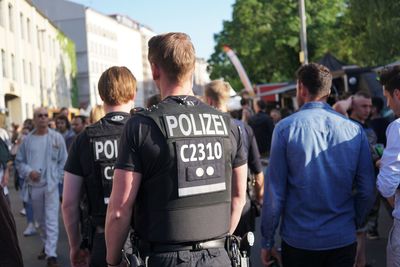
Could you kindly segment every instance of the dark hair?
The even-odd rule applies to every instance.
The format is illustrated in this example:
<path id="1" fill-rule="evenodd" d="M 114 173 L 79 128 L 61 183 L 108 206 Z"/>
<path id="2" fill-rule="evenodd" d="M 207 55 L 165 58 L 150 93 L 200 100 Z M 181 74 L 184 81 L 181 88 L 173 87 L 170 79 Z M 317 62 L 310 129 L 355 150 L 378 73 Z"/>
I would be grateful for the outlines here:
<path id="1" fill-rule="evenodd" d="M 240 103 L 241 106 L 248 105 L 249 103 L 249 99 L 245 98 L 241 98 Z"/>
<path id="2" fill-rule="evenodd" d="M 379 78 L 381 83 L 384 87 L 385 91 L 386 90 L 392 95 L 396 88 L 400 90 L 400 65 L 399 65 L 391 67 L 387 67 L 382 70 Z"/>
<path id="3" fill-rule="evenodd" d="M 355 94 L 355 96 L 363 97 L 369 99 L 371 99 L 371 94 L 369 92 L 365 91 L 357 91 Z"/>
<path id="4" fill-rule="evenodd" d="M 56 122 L 57 124 L 57 120 L 61 120 L 65 121 L 66 125 L 66 128 L 69 129 L 70 129 L 70 123 L 68 119 L 65 115 L 61 114 L 56 117 Z"/>
<path id="5" fill-rule="evenodd" d="M 167 73 L 168 77 L 171 81 L 181 81 L 187 78 L 186 76 L 194 71 L 196 58 L 195 54 L 195 50 L 190 38 L 186 33 L 172 32 L 154 36 L 148 41 L 148 61 L 157 65 Z"/>
<path id="6" fill-rule="evenodd" d="M 147 102 L 146 103 L 146 107 L 149 108 L 154 105 L 156 105 L 160 103 L 161 101 L 161 96 L 160 94 L 156 94 L 148 98 Z"/>
<path id="7" fill-rule="evenodd" d="M 258 99 L 256 103 L 258 107 L 260 110 L 265 111 L 267 107 L 267 106 L 264 100 L 260 99 Z"/>
<path id="8" fill-rule="evenodd" d="M 322 65 L 315 63 L 312 63 L 301 66 L 297 71 L 296 74 L 298 81 L 304 85 L 308 90 L 309 93 L 314 96 L 329 94 L 332 83 L 332 76 L 328 68 Z"/>
<path id="9" fill-rule="evenodd" d="M 378 97 L 373 97 L 372 100 L 372 104 L 376 109 L 379 114 L 382 110 L 384 106 L 384 102 L 382 98 Z"/>
<path id="10" fill-rule="evenodd" d="M 74 119 L 80 119 L 83 124 L 85 124 L 87 121 L 87 117 L 83 115 L 78 115 L 73 118 Z"/>

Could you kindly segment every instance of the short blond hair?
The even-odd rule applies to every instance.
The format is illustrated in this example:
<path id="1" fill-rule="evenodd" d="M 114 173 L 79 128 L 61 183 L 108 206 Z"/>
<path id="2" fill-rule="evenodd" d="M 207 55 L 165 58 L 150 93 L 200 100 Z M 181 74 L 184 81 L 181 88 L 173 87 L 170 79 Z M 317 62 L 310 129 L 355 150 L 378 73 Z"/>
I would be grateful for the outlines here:
<path id="1" fill-rule="evenodd" d="M 230 97 L 230 89 L 231 87 L 229 83 L 222 80 L 215 80 L 205 85 L 205 96 L 213 100 L 218 106 L 225 106 Z"/>
<path id="2" fill-rule="evenodd" d="M 103 72 L 99 80 L 98 85 L 98 90 L 101 98 L 107 105 L 111 105 L 113 106 L 127 103 L 133 99 L 136 93 L 136 79 L 133 75 L 128 68 L 124 67 L 113 66 Z"/>
<path id="3" fill-rule="evenodd" d="M 182 81 L 192 74 L 194 70 L 196 61 L 195 50 L 190 38 L 186 33 L 173 32 L 155 36 L 150 39 L 148 43 L 149 50 L 148 51 L 148 58 L 149 62 L 157 65 L 166 72 L 169 80 L 176 82 Z"/>

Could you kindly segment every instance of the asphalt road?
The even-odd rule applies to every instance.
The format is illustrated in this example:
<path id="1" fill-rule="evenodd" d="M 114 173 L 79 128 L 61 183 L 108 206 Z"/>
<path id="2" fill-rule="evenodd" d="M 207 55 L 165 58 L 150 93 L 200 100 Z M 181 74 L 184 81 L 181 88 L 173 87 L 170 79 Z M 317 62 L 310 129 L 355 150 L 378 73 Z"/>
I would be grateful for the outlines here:
<path id="1" fill-rule="evenodd" d="M 42 248 L 42 244 L 39 235 L 28 237 L 24 237 L 22 234 L 26 226 L 26 218 L 18 213 L 22 208 L 22 203 L 19 197 L 19 193 L 10 185 L 10 196 L 13 213 L 16 221 L 19 243 L 22 251 L 25 267 L 42 267 L 46 266 L 46 260 L 38 260 L 37 257 Z M 388 233 L 392 222 L 387 212 L 382 205 L 380 212 L 379 227 L 380 239 L 372 241 L 367 239 L 367 263 L 374 267 L 385 267 L 385 251 Z M 61 215 L 60 216 L 60 230 L 57 250 L 58 254 L 58 260 L 61 267 L 70 267 L 69 260 L 68 242 Z M 255 234 L 256 238 L 255 245 L 252 251 L 252 255 L 251 259 L 253 267 L 262 266 L 259 258 L 260 244 L 260 233 L 258 230 Z M 257 221 L 257 230 L 259 227 L 259 218 Z"/>

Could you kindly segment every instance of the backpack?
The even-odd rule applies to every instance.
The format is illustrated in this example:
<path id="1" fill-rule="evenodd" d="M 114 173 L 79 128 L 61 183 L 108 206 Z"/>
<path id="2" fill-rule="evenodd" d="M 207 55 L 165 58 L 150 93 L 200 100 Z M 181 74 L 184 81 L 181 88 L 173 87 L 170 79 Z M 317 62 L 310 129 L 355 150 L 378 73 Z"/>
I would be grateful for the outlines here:
<path id="1" fill-rule="evenodd" d="M 0 162 L 1 166 L 5 169 L 9 160 L 11 160 L 11 156 L 10 152 L 6 143 L 3 139 L 0 138 Z"/>

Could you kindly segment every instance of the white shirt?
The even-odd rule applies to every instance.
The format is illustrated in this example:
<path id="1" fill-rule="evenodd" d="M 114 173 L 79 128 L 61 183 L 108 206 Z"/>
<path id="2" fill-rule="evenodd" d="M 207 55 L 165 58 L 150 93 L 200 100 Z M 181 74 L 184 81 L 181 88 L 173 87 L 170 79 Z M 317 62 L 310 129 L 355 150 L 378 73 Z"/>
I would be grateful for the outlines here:
<path id="1" fill-rule="evenodd" d="M 391 197 L 395 194 L 395 205 L 393 215 L 396 219 L 400 219 L 400 190 L 397 189 L 400 183 L 400 118 L 391 123 L 388 127 L 386 131 L 387 140 L 387 144 L 382 156 L 381 161 L 381 165 L 379 173 L 377 180 L 377 187 L 383 197 Z"/>

